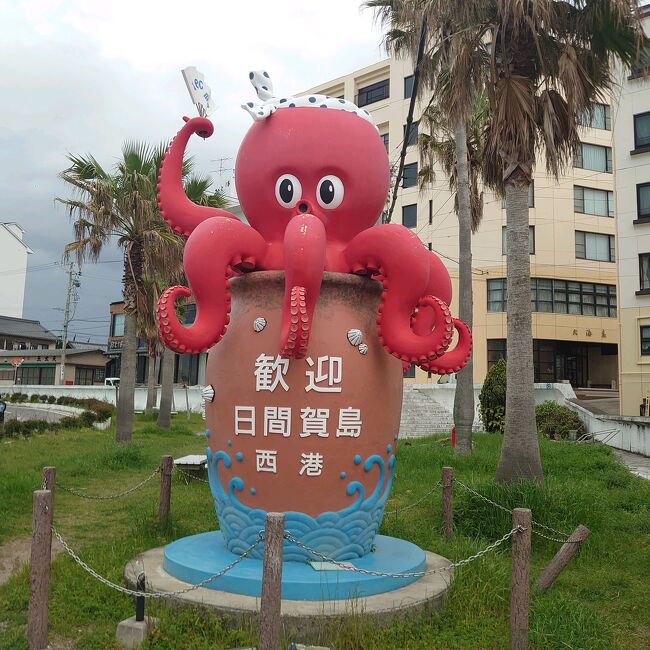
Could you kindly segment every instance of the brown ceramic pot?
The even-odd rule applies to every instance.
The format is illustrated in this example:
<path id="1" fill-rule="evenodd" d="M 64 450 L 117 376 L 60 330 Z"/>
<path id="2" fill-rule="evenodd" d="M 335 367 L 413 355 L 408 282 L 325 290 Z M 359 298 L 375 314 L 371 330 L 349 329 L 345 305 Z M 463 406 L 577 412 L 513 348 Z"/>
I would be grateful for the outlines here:
<path id="1" fill-rule="evenodd" d="M 214 388 L 214 401 L 206 404 L 207 435 L 209 442 L 209 475 L 220 526 L 230 550 L 240 552 L 251 544 L 262 527 L 265 511 L 285 511 L 287 531 L 341 560 L 367 554 L 380 524 L 392 480 L 402 401 L 402 364 L 383 349 L 376 335 L 376 319 L 381 290 L 379 283 L 349 274 L 325 273 L 314 317 L 307 359 L 283 360 L 278 355 L 284 286 L 283 272 L 256 272 L 231 280 L 232 311 L 227 334 L 209 353 L 205 381 Z"/>

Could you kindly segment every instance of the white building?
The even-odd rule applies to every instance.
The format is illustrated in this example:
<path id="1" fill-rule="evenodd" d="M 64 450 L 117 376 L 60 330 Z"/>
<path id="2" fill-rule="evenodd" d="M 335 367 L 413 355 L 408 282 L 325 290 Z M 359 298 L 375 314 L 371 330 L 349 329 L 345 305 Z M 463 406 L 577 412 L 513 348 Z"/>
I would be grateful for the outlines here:
<path id="1" fill-rule="evenodd" d="M 27 265 L 27 255 L 34 253 L 23 241 L 24 230 L 15 222 L 0 223 L 0 276 L 2 280 L 0 284 L 0 315 L 22 319 Z"/>

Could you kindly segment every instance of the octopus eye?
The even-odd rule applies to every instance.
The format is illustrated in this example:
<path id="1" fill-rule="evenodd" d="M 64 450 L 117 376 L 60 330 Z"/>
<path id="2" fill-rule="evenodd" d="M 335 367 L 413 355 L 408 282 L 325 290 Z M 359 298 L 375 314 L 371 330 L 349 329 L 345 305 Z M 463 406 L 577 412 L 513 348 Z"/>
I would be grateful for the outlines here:
<path id="1" fill-rule="evenodd" d="M 317 189 L 317 200 L 320 206 L 325 209 L 336 209 L 341 203 L 344 196 L 344 187 L 342 182 L 337 176 L 329 175 L 320 180 Z"/>
<path id="2" fill-rule="evenodd" d="M 284 207 L 289 208 L 293 208 L 301 198 L 302 194 L 302 188 L 298 179 L 294 176 L 290 174 L 281 175 L 276 182 L 275 193 L 277 201 Z"/>

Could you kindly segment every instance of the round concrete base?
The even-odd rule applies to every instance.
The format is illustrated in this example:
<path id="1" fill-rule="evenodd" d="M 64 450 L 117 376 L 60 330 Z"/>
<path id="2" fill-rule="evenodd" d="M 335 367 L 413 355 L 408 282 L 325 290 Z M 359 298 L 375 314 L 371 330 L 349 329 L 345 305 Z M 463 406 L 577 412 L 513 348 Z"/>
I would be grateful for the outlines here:
<path id="1" fill-rule="evenodd" d="M 408 541 L 377 534 L 374 540 L 374 551 L 361 558 L 356 558 L 345 563 L 358 569 L 377 573 L 404 574 L 405 577 L 390 577 L 338 569 L 329 563 L 315 563 L 284 561 L 282 571 L 282 598 L 289 600 L 306 600 L 319 601 L 370 596 L 398 589 L 419 579 L 408 574 L 422 572 L 426 560 L 424 551 Z M 167 545 L 164 549 L 163 569 L 170 575 L 186 583 L 195 584 L 207 579 L 231 565 L 239 557 L 227 550 L 222 533 L 217 530 L 179 539 Z M 261 593 L 263 563 L 261 559 L 245 558 L 223 576 L 208 584 L 208 588 L 231 593 L 256 597 Z"/>
<path id="2" fill-rule="evenodd" d="M 425 570 L 447 569 L 438 573 L 427 575 L 413 583 L 395 590 L 371 596 L 339 600 L 313 601 L 282 600 L 282 620 L 285 633 L 307 642 L 321 639 L 328 622 L 343 617 L 362 615 L 373 625 L 385 626 L 395 619 L 433 609 L 440 609 L 445 595 L 453 579 L 453 570 L 448 559 L 425 551 L 426 559 Z M 199 588 L 172 599 L 173 604 L 200 607 L 219 616 L 228 616 L 237 624 L 247 621 L 256 621 L 259 610 L 259 597 L 234 594 L 213 589 Z M 141 570 L 146 574 L 147 591 L 174 592 L 191 586 L 171 576 L 163 568 L 163 546 L 145 552 L 135 557 L 125 567 L 125 577 L 128 587 L 135 588 L 137 576 Z"/>

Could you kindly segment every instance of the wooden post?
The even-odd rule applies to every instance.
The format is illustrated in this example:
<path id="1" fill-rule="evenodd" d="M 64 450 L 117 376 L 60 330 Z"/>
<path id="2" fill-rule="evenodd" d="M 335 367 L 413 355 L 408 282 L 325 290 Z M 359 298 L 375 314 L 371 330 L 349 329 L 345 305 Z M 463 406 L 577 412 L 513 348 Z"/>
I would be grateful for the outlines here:
<path id="1" fill-rule="evenodd" d="M 45 650 L 48 646 L 48 602 L 51 558 L 52 520 L 52 492 L 48 490 L 38 490 L 33 492 L 33 517 L 30 565 L 30 587 L 28 611 L 27 636 L 29 650 Z"/>
<path id="2" fill-rule="evenodd" d="M 520 526 L 526 529 L 521 532 L 515 532 L 512 537 L 512 564 L 510 610 L 510 650 L 528 650 L 529 631 L 528 627 L 529 607 L 529 587 L 532 516 L 530 509 L 516 508 L 513 512 L 513 528 Z"/>
<path id="3" fill-rule="evenodd" d="M 159 510 L 159 519 L 162 523 L 167 520 L 170 513 L 171 491 L 171 481 L 173 466 L 173 460 L 172 456 L 166 455 L 161 457 L 160 472 L 161 476 L 160 481 Z"/>
<path id="4" fill-rule="evenodd" d="M 52 497 L 54 501 L 55 486 L 56 480 L 56 468 L 49 466 L 47 467 L 43 467 L 42 473 L 43 483 L 43 489 L 48 490 L 52 493 Z"/>
<path id="5" fill-rule="evenodd" d="M 544 593 L 551 585 L 568 564 L 572 558 L 580 549 L 582 544 L 590 536 L 590 530 L 583 525 L 579 525 L 560 549 L 543 571 L 538 580 L 537 585 L 538 592 Z"/>
<path id="6" fill-rule="evenodd" d="M 260 610 L 260 627 L 259 650 L 279 650 L 281 619 L 281 587 L 284 532 L 284 513 L 269 512 L 266 517 L 263 575 Z"/>
<path id="7" fill-rule="evenodd" d="M 452 467 L 442 467 L 442 524 L 443 534 L 446 540 L 450 540 L 453 533 L 453 477 L 454 471 Z"/>

